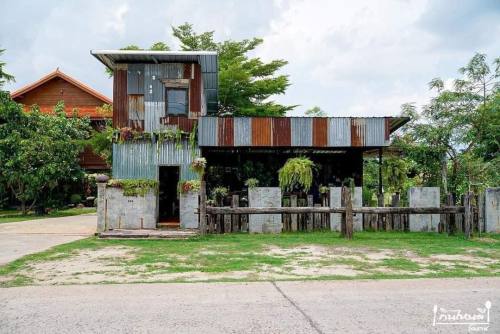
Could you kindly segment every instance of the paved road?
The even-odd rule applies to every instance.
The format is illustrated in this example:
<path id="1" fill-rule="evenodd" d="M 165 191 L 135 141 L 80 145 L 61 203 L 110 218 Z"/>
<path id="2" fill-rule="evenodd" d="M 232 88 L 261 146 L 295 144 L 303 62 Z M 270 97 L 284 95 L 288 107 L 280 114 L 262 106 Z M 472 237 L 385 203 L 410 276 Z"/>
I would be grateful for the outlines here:
<path id="1" fill-rule="evenodd" d="M 461 325 L 433 326 L 433 306 L 472 312 L 489 300 L 492 304 L 488 333 L 500 333 L 500 278 L 481 279 L 437 279 L 407 280 L 288 282 L 165 284 L 154 284 L 27 287 L 0 289 L 0 333 L 204 333 L 430 333 L 467 333 L 468 326 Z"/>
<path id="2" fill-rule="evenodd" d="M 87 237 L 95 233 L 96 229 L 97 219 L 96 215 L 80 215 L 71 217 L 51 218 L 11 223 L 4 223 L 0 224 L 0 265 L 7 263 L 28 254 L 39 252 L 47 249 L 56 245 L 73 241 Z"/>

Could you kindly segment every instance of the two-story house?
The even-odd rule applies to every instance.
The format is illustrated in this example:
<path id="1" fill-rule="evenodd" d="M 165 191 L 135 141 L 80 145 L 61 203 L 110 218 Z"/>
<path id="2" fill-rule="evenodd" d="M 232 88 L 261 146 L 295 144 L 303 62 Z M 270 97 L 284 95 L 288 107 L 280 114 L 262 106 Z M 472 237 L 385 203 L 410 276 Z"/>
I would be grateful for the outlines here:
<path id="1" fill-rule="evenodd" d="M 252 163 L 259 163 L 271 176 L 268 182 L 277 187 L 277 171 L 289 157 L 305 155 L 311 158 L 321 171 L 315 176 L 314 186 L 316 190 L 321 185 L 339 186 L 346 178 L 353 178 L 356 186 L 362 185 L 363 152 L 389 146 L 389 135 L 407 121 L 403 118 L 385 117 L 352 118 L 348 117 L 217 117 L 218 93 L 218 62 L 216 52 L 200 51 L 193 52 L 93 50 L 92 54 L 114 72 L 113 101 L 113 123 L 116 128 L 130 128 L 154 134 L 113 144 L 113 177 L 121 179 L 147 178 L 159 181 L 158 222 L 179 222 L 177 187 L 178 181 L 197 178 L 189 166 L 195 157 L 204 156 L 209 167 L 207 175 L 208 188 L 222 184 L 233 190 L 241 190 L 244 182 L 242 168 Z M 193 145 L 191 136 L 184 136 L 178 140 L 159 140 L 166 129 L 179 129 L 186 133 L 197 131 L 197 142 Z M 211 170 L 217 170 L 217 177 L 210 176 Z"/>

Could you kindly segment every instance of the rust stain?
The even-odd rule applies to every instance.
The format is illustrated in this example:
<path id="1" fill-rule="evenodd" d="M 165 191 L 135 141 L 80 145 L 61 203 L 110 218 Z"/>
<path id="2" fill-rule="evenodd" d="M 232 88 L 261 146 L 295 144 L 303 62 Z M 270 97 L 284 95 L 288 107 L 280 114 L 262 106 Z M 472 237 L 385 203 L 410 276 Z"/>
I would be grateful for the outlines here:
<path id="1" fill-rule="evenodd" d="M 271 146 L 272 138 L 271 133 L 272 119 L 268 117 L 257 117 L 252 119 L 252 146 Z"/>
<path id="2" fill-rule="evenodd" d="M 327 146 L 328 136 L 328 119 L 326 118 L 313 118 L 313 146 L 318 147 L 325 147 Z"/>
<path id="3" fill-rule="evenodd" d="M 220 117 L 218 123 L 218 138 L 219 146 L 234 146 L 234 119 L 231 117 Z"/>
<path id="4" fill-rule="evenodd" d="M 185 132 L 192 132 L 197 122 L 197 119 L 192 119 L 188 118 L 185 116 L 168 116 L 166 117 L 162 117 L 161 120 L 161 124 L 168 125 L 177 125 L 179 129 Z"/>
<path id="5" fill-rule="evenodd" d="M 272 119 L 272 146 L 284 146 L 288 147 L 291 146 L 291 131 L 290 118 L 284 117 L 278 117 Z"/>
<path id="6" fill-rule="evenodd" d="M 127 86 L 127 70 L 114 70 L 113 91 L 113 126 L 119 128 L 128 126 L 128 109 Z"/>
<path id="7" fill-rule="evenodd" d="M 360 147 L 364 146 L 364 139 L 365 125 L 363 121 L 363 120 L 356 118 L 352 118 L 351 121 L 351 146 L 356 147 Z"/>

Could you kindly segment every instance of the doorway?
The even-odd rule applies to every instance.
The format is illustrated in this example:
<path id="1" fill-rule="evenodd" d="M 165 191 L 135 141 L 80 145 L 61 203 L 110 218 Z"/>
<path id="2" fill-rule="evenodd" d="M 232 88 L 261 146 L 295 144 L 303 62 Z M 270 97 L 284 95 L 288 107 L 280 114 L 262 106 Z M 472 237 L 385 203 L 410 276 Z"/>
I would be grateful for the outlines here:
<path id="1" fill-rule="evenodd" d="M 163 225 L 167 226 L 179 224 L 179 201 L 177 193 L 177 187 L 179 180 L 179 166 L 159 166 L 159 225 Z"/>

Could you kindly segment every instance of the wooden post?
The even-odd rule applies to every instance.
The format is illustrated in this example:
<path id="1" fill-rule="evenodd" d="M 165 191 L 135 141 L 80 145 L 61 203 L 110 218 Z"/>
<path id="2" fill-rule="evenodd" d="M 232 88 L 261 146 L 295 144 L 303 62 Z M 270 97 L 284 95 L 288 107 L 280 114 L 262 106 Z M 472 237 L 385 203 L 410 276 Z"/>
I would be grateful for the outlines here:
<path id="1" fill-rule="evenodd" d="M 472 212 L 471 204 L 472 194 L 469 192 L 465 195 L 464 200 L 464 205 L 465 209 L 464 218 L 464 230 L 465 238 L 470 240 L 471 234 Z"/>
<path id="2" fill-rule="evenodd" d="M 353 233 L 353 221 L 352 202 L 350 189 L 346 187 L 342 187 L 342 194 L 344 205 L 346 209 L 345 215 L 345 219 L 343 219 L 343 226 L 344 224 L 343 233 L 343 237 L 347 239 L 352 239 Z"/>
<path id="3" fill-rule="evenodd" d="M 448 236 L 449 235 L 454 235 L 456 230 L 455 221 L 456 223 L 456 215 L 454 214 L 447 214 L 446 224 L 447 224 L 446 228 Z M 446 204 L 449 206 L 454 206 L 454 198 L 453 194 L 449 193 L 447 195 Z"/>
<path id="4" fill-rule="evenodd" d="M 233 215 L 232 216 L 232 230 L 233 232 L 237 231 L 238 232 L 241 230 L 240 215 L 235 215 L 237 214 Z M 233 195 L 232 198 L 232 207 L 239 207 L 239 196 L 237 195 Z"/>
<path id="5" fill-rule="evenodd" d="M 307 221 L 306 226 L 307 231 L 312 231 L 313 229 L 313 215 L 314 214 L 310 213 L 305 217 L 307 217 Z M 308 207 L 312 207 L 314 206 L 313 199 L 313 195 L 307 195 L 307 205 Z"/>
<path id="6" fill-rule="evenodd" d="M 401 217 L 399 214 L 396 214 L 392 215 L 393 219 L 393 226 L 394 230 L 400 231 L 402 230 L 401 225 Z M 400 203 L 400 194 L 401 193 L 397 192 L 392 196 L 391 202 L 391 206 L 394 207 L 399 207 Z"/>
<path id="7" fill-rule="evenodd" d="M 200 196 L 199 225 L 200 235 L 203 235 L 202 236 L 206 234 L 206 182 L 202 179 L 200 186 Z"/>
<path id="8" fill-rule="evenodd" d="M 297 231 L 298 227 L 298 215 L 296 214 L 292 214 L 291 217 L 291 231 Z M 297 195 L 291 195 L 290 198 L 290 207 L 297 207 Z"/>
<path id="9" fill-rule="evenodd" d="M 485 231 L 485 193 L 483 192 L 478 195 L 477 208 L 478 206 L 478 234 L 479 238 L 481 236 L 481 232 Z"/>

